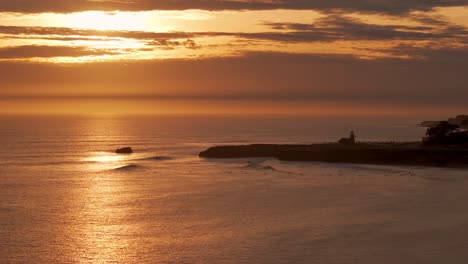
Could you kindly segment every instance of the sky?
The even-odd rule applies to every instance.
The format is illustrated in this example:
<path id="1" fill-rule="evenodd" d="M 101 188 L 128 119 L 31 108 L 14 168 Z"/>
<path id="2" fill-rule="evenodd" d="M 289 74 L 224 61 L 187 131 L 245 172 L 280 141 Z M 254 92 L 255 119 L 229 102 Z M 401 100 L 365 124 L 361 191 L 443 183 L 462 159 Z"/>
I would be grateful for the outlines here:
<path id="1" fill-rule="evenodd" d="M 304 115 L 394 115 L 449 116 L 468 112 L 468 0 L 306 0 L 197 0 L 191 1 L 157 0 L 0 0 L 0 114 L 281 114 Z"/>

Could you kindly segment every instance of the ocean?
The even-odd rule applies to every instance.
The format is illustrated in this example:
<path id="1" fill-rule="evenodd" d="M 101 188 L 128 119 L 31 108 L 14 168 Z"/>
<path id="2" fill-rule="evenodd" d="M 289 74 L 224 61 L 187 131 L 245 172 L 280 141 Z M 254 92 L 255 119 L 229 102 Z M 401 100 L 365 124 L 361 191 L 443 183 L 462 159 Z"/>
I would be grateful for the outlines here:
<path id="1" fill-rule="evenodd" d="M 215 145 L 263 143 L 300 143 L 333 142 L 355 130 L 360 141 L 419 141 L 425 131 L 416 124 L 421 120 L 408 118 L 303 117 L 181 116 L 88 116 L 76 117 L 0 116 L 0 263 L 465 263 L 468 258 L 468 174 L 467 170 L 417 167 L 287 162 L 266 158 L 214 160 L 198 158 L 198 152 Z M 130 146 L 136 151 L 130 155 L 116 155 L 114 149 Z"/>

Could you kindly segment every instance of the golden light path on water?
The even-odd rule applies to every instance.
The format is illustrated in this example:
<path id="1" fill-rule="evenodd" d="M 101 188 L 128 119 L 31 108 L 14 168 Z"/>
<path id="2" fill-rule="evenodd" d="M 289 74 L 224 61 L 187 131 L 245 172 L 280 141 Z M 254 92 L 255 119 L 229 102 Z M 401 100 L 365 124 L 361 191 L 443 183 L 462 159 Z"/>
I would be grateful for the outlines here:
<path id="1" fill-rule="evenodd" d="M 111 260 L 115 260 L 124 261 L 122 252 L 125 252 L 128 246 L 125 239 L 119 238 L 129 236 L 127 226 L 121 223 L 128 213 L 128 207 L 121 207 L 114 205 L 125 202 L 125 198 L 121 194 L 124 192 L 125 186 L 120 179 L 112 179 L 104 175 L 87 178 L 86 182 L 88 185 L 81 194 L 81 198 L 84 203 L 84 209 L 80 221 L 83 223 L 80 227 L 82 234 L 79 240 L 79 244 L 82 249 L 81 254 L 77 259 L 87 259 L 94 263 L 107 263 Z"/>
<path id="2" fill-rule="evenodd" d="M 116 177 L 114 170 L 126 165 L 131 156 L 114 154 L 110 146 L 108 150 L 93 151 L 87 152 L 85 157 L 80 160 L 81 164 L 79 170 L 83 172 L 80 178 L 82 187 L 73 200 L 73 207 L 78 208 L 71 217 L 75 223 L 70 230 L 66 230 L 74 240 L 76 248 L 71 250 L 75 254 L 70 256 L 72 260 L 81 260 L 87 263 L 101 263 L 118 262 L 123 263 L 130 260 L 127 252 L 138 246 L 130 244 L 132 240 L 127 238 L 134 236 L 138 231 L 140 226 L 130 224 L 127 219 L 131 217 L 131 207 L 124 205 L 132 202 L 133 197 L 126 195 L 131 191 L 127 185 L 125 177 Z M 76 126 L 80 128 L 80 141 L 87 142 L 111 142 L 117 138 L 121 139 L 122 130 L 119 123 L 110 118 L 102 118 L 95 122 L 83 122 Z"/>
<path id="3" fill-rule="evenodd" d="M 109 169 L 107 170 L 118 168 L 124 166 L 125 158 L 127 157 L 120 155 L 116 154 L 112 154 L 108 152 L 94 152 L 88 157 L 83 159 L 84 162 L 90 162 L 88 166 L 89 169 L 95 171 L 103 170 L 104 169 Z"/>

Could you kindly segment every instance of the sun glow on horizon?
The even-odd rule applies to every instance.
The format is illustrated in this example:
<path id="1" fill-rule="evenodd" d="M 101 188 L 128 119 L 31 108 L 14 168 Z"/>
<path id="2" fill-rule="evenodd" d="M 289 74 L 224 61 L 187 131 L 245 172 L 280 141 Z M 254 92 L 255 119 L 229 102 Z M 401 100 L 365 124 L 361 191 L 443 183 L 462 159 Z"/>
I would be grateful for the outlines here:
<path id="1" fill-rule="evenodd" d="M 128 12 L 113 12 L 91 11 L 85 11 L 87 12 L 82 12 L 70 14 L 62 18 L 62 23 L 64 27 L 81 29 L 102 30 L 115 30 L 138 31 L 143 31 L 147 30 L 149 25 L 147 19 L 147 17 L 138 13 Z"/>

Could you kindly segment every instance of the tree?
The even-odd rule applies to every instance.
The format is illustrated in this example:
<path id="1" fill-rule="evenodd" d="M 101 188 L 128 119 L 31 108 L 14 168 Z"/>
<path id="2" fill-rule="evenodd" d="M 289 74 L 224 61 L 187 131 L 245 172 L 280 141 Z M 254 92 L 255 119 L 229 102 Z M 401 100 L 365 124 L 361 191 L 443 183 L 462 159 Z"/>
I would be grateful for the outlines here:
<path id="1" fill-rule="evenodd" d="M 460 126 L 451 124 L 447 121 L 441 121 L 437 126 L 428 128 L 426 135 L 430 137 L 431 138 L 440 138 L 448 136 L 459 129 L 459 127 Z"/>
<path id="2" fill-rule="evenodd" d="M 460 125 L 461 128 L 468 129 L 468 118 L 467 118 L 463 120 L 462 121 Z"/>
<path id="3" fill-rule="evenodd" d="M 428 128 L 426 132 L 427 137 L 424 143 L 426 144 L 439 145 L 460 145 L 468 143 L 468 135 L 465 131 L 461 131 L 458 125 L 451 124 L 446 121 L 441 121 L 437 126 Z"/>

